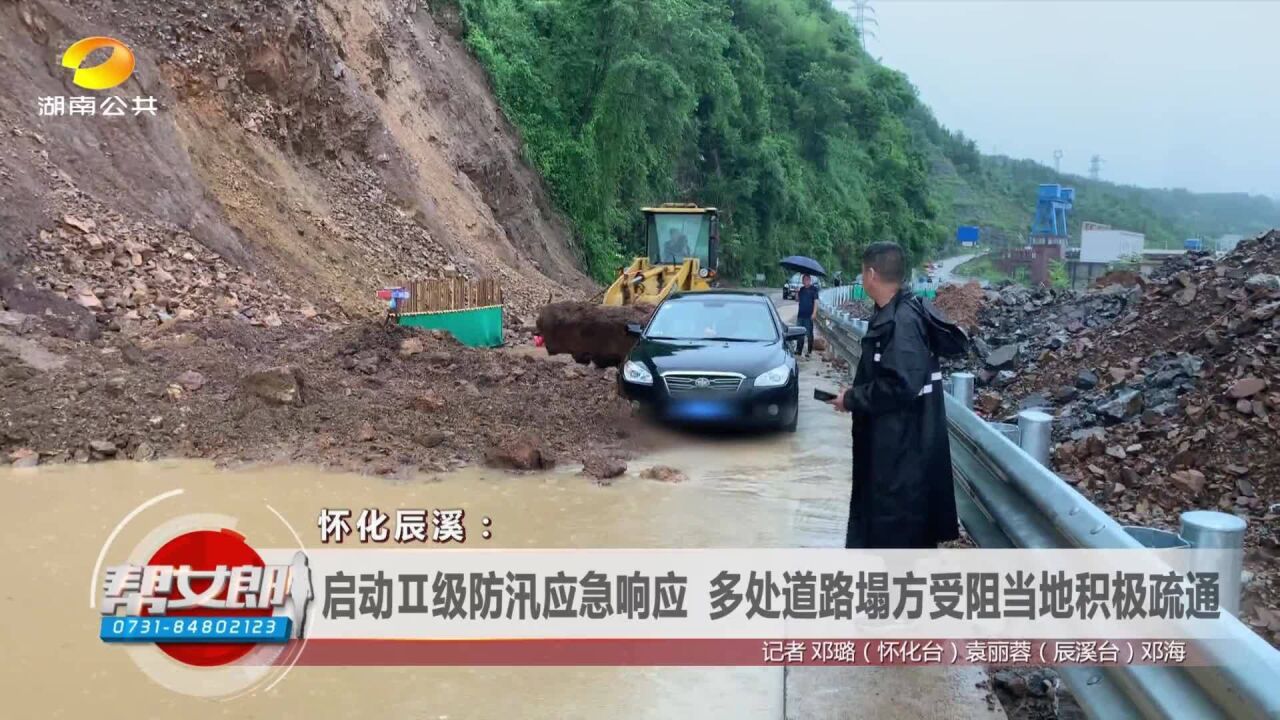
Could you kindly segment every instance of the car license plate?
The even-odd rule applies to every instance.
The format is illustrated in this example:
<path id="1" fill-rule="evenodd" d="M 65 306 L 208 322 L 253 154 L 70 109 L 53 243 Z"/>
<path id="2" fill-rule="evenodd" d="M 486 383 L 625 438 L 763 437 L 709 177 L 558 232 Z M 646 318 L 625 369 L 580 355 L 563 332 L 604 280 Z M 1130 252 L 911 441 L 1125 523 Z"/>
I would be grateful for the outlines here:
<path id="1" fill-rule="evenodd" d="M 674 413 L 677 417 L 692 420 L 710 420 L 728 418 L 733 412 L 728 404 L 722 402 L 699 400 L 692 400 L 678 403 L 673 407 Z"/>

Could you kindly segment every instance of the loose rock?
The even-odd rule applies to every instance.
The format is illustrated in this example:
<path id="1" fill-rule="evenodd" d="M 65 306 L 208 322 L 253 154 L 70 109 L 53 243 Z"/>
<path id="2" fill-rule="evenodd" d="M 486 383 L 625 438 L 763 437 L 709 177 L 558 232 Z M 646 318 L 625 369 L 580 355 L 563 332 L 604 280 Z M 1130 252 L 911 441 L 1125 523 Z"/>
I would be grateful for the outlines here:
<path id="1" fill-rule="evenodd" d="M 683 472 L 673 467 L 661 465 L 657 465 L 646 469 L 641 472 L 641 477 L 645 479 L 676 483 L 685 481 L 687 477 Z"/>
<path id="2" fill-rule="evenodd" d="M 623 475 L 627 469 L 627 463 L 620 458 L 597 454 L 592 454 L 583 459 L 583 473 L 598 479 L 610 479 Z"/>
<path id="3" fill-rule="evenodd" d="M 243 378 L 242 385 L 251 394 L 272 404 L 300 406 L 303 404 L 303 381 L 301 373 L 295 368 L 284 366 L 253 373 Z"/>

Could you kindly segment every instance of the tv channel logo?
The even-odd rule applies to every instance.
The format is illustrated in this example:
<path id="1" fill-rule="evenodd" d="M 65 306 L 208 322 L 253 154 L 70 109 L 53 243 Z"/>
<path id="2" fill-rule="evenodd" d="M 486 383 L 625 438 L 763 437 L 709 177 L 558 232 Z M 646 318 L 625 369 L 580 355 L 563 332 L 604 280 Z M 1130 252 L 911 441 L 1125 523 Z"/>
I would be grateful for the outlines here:
<path id="1" fill-rule="evenodd" d="M 72 82 L 79 87 L 92 90 L 104 90 L 113 88 L 125 82 L 131 75 L 135 66 L 135 56 L 131 49 L 123 43 L 113 38 L 102 36 L 94 36 L 79 40 L 70 46 L 64 53 L 61 59 L 62 67 L 74 70 Z M 99 64 L 88 67 L 80 67 L 92 52 L 104 48 L 110 49 L 110 53 L 106 60 Z"/>
<path id="2" fill-rule="evenodd" d="M 197 667 L 224 666 L 238 661 L 260 644 L 283 644 L 302 637 L 307 606 L 313 595 L 306 554 L 297 551 L 290 564 L 269 564 L 236 532 L 225 528 L 217 530 L 195 530 L 178 535 L 159 548 L 145 563 L 108 566 L 102 581 L 100 639 L 109 643 L 150 643 L 178 662 Z"/>

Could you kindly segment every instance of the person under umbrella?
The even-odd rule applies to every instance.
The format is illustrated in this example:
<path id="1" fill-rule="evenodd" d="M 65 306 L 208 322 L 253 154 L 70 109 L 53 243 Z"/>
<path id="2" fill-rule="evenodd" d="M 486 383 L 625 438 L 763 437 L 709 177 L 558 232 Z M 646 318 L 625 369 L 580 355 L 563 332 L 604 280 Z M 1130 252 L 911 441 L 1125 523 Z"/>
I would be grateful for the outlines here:
<path id="1" fill-rule="evenodd" d="M 806 357 L 812 354 L 814 334 L 814 323 L 818 302 L 818 289 L 813 283 L 813 275 L 826 277 L 826 272 L 822 265 L 814 259 L 804 256 L 790 256 L 781 260 L 779 264 L 784 268 L 802 275 L 802 287 L 796 292 L 796 298 L 799 304 L 796 323 L 806 329 L 806 335 L 798 341 L 796 352 L 798 356 L 803 353 Z"/>
<path id="2" fill-rule="evenodd" d="M 811 275 L 803 274 L 801 280 L 801 287 L 795 295 L 798 302 L 797 324 L 806 329 L 806 335 L 798 339 L 796 354 L 809 357 L 813 351 L 814 323 L 818 302 L 818 288 L 813 284 Z"/>

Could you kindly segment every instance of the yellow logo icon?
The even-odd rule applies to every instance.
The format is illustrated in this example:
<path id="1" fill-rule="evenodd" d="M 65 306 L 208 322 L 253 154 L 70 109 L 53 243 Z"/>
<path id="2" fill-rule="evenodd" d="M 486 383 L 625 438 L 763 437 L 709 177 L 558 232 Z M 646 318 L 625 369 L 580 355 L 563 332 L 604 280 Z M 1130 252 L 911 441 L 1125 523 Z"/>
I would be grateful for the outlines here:
<path id="1" fill-rule="evenodd" d="M 131 49 L 119 41 L 108 37 L 96 36 L 82 39 L 70 46 L 62 56 L 61 63 L 64 67 L 74 69 L 73 83 L 80 87 L 93 90 L 104 90 L 118 86 L 129 78 L 135 66 L 135 58 Z M 79 67 L 87 56 L 99 48 L 110 48 L 111 52 L 108 58 L 100 64 L 86 68 Z"/>

